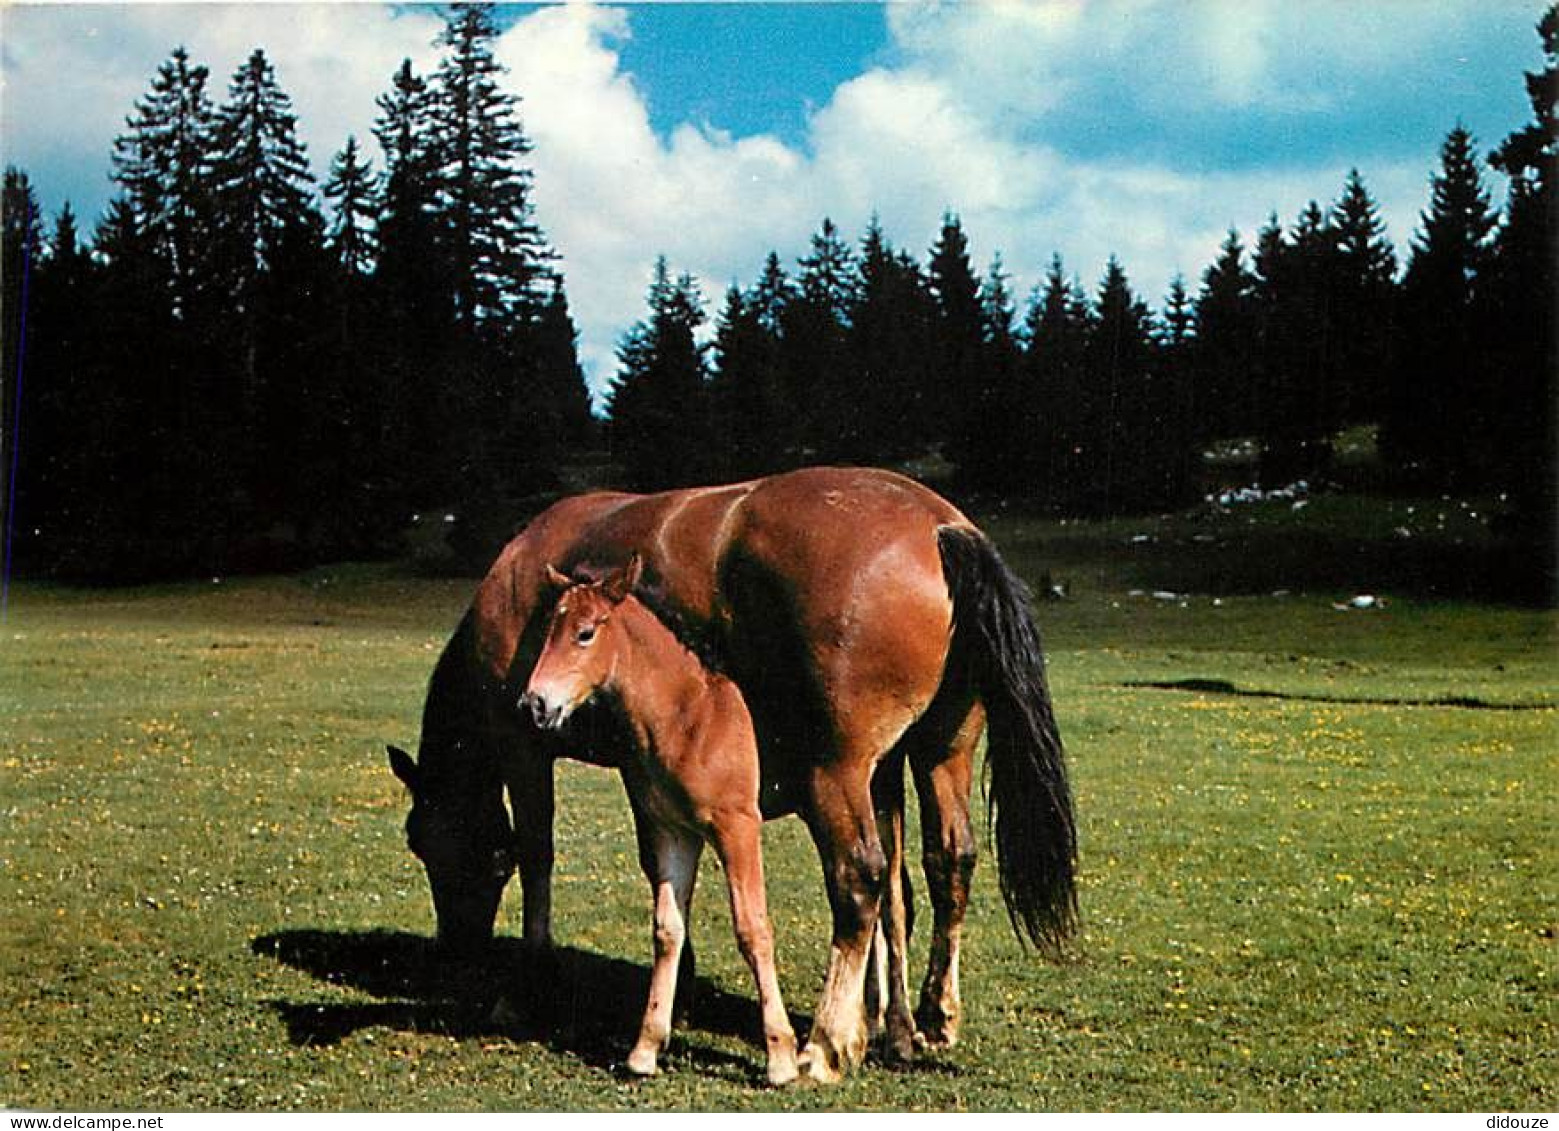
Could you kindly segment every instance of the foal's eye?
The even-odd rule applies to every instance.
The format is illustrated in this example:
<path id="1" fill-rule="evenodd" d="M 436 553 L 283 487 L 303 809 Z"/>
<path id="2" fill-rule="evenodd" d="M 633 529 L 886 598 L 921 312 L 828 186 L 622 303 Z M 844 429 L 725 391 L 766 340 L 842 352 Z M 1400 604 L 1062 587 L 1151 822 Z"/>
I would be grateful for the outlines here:
<path id="1" fill-rule="evenodd" d="M 597 628 L 594 624 L 580 628 L 576 635 L 576 643 L 581 646 L 586 646 L 593 642 L 596 636 Z"/>

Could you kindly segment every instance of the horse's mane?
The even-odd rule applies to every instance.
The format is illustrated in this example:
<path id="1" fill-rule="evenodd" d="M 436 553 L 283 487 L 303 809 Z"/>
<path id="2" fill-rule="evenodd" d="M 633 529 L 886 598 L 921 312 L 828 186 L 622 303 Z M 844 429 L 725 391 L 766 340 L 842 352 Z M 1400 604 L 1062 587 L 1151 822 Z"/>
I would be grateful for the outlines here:
<path id="1" fill-rule="evenodd" d="M 645 608 L 669 630 L 675 639 L 709 671 L 723 675 L 728 675 L 729 664 L 723 641 L 710 625 L 698 622 L 689 616 L 658 587 L 642 583 L 632 593 Z"/>

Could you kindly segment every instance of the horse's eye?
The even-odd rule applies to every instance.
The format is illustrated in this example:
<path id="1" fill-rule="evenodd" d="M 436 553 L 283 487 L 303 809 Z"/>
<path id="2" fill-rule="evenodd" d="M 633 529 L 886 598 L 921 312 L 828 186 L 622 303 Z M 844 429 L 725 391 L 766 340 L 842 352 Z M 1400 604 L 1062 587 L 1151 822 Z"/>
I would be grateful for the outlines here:
<path id="1" fill-rule="evenodd" d="M 576 643 L 581 646 L 587 646 L 592 643 L 596 636 L 597 628 L 595 625 L 588 625 L 578 630 L 576 637 Z"/>

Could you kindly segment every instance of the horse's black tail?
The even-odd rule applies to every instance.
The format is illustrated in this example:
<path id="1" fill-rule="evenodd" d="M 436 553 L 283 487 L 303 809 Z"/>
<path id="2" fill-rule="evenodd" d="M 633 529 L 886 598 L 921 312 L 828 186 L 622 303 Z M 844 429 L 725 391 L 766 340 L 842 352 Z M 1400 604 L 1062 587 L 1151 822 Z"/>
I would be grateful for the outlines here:
<path id="1" fill-rule="evenodd" d="M 991 837 L 995 843 L 1000 886 L 1015 931 L 1051 956 L 1058 956 L 1066 939 L 1076 930 L 1078 912 L 1075 888 L 1076 832 L 1061 740 L 1051 706 L 1039 636 L 1031 615 L 1028 587 L 1009 570 L 987 538 L 974 528 L 947 526 L 938 530 L 939 552 L 953 604 L 953 636 L 950 662 L 968 665 L 987 715 L 986 793 Z"/>

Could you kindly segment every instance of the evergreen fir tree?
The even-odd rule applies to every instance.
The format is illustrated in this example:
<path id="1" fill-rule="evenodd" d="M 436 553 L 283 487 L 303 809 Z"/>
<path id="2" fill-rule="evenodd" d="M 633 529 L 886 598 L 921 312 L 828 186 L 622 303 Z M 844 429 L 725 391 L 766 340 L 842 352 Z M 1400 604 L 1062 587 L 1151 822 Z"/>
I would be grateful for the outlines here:
<path id="1" fill-rule="evenodd" d="M 778 336 L 765 323 L 757 295 L 749 297 L 734 285 L 727 290 L 725 302 L 718 319 L 713 349 L 713 372 L 710 384 L 710 403 L 717 443 L 715 470 L 720 478 L 737 479 L 772 472 L 784 466 L 785 403 L 780 387 L 780 353 Z"/>
<path id="2" fill-rule="evenodd" d="M 1221 246 L 1218 259 L 1204 272 L 1195 310 L 1194 370 L 1199 409 L 1196 430 L 1201 442 L 1249 436 L 1256 431 L 1253 371 L 1258 333 L 1254 277 L 1244 263 L 1244 249 L 1237 231 L 1231 229 Z"/>
<path id="3" fill-rule="evenodd" d="M 1083 454 L 1082 422 L 1090 416 L 1090 389 L 1085 376 L 1085 358 L 1092 317 L 1085 295 L 1067 277 L 1061 255 L 1055 254 L 1031 301 L 1024 327 L 1027 343 L 1024 364 L 1028 403 L 1023 419 L 1032 441 L 1030 468 L 1038 499 L 1053 509 L 1070 509 L 1078 506 L 1086 483 L 1079 462 Z"/>
<path id="4" fill-rule="evenodd" d="M 405 508 L 439 502 L 454 489 L 451 453 L 445 438 L 455 435 L 459 409 L 436 378 L 453 370 L 454 309 L 453 286 L 435 208 L 438 161 L 434 152 L 433 97 L 407 58 L 393 75 L 390 89 L 376 100 L 380 112 L 373 129 L 384 156 L 377 229 L 378 255 L 372 290 L 378 332 L 370 344 L 380 415 L 376 445 L 381 455 L 379 476 L 387 495 L 401 501 Z M 409 453 L 422 453 L 422 459 L 408 459 Z"/>
<path id="5" fill-rule="evenodd" d="M 800 435 L 794 439 L 807 454 L 807 460 L 840 458 L 848 452 L 859 449 L 863 426 L 859 403 L 853 398 L 846 371 L 846 339 L 853 294 L 854 271 L 851 252 L 830 219 L 824 218 L 820 230 L 812 237 L 809 254 L 800 260 L 796 286 L 781 315 L 781 343 L 786 396 L 799 415 Z"/>
<path id="6" fill-rule="evenodd" d="M 1459 125 L 1450 132 L 1441 150 L 1441 168 L 1431 179 L 1431 200 L 1413 244 L 1412 255 L 1403 281 L 1396 373 L 1381 436 L 1382 447 L 1395 463 L 1412 466 L 1431 483 L 1445 485 L 1466 480 L 1474 456 L 1467 436 L 1478 434 L 1489 404 L 1475 384 L 1478 367 L 1478 328 L 1473 307 L 1474 281 L 1489 261 L 1491 232 L 1495 223 L 1471 134 Z"/>
<path id="7" fill-rule="evenodd" d="M 1089 393 L 1079 424 L 1078 456 L 1088 484 L 1081 501 L 1089 511 L 1106 514 L 1127 512 L 1154 504 L 1162 492 L 1158 400 L 1153 387 L 1151 318 L 1145 305 L 1132 293 L 1125 271 L 1116 258 L 1111 255 L 1095 301 L 1096 314 L 1089 331 L 1085 353 L 1086 377 Z"/>
<path id="8" fill-rule="evenodd" d="M 17 521 L 11 507 L 19 486 L 12 477 L 19 465 L 23 414 L 28 405 L 28 373 L 30 353 L 23 353 L 23 345 L 35 324 L 34 314 L 36 299 L 33 287 L 43 248 L 41 219 L 35 191 L 26 173 L 10 165 L 4 171 L 0 202 L 0 222 L 3 226 L 0 243 L 0 341 L 0 362 L 4 367 L 0 377 L 0 540 L 4 540 L 3 553 L 12 554 Z"/>
<path id="9" fill-rule="evenodd" d="M 1010 491 L 1026 482 L 1024 458 L 1029 440 L 1023 419 L 1025 403 L 1022 386 L 1021 354 L 1014 325 L 1015 313 L 1006 275 L 999 256 L 994 258 L 978 293 L 983 351 L 979 372 L 979 382 L 971 392 L 966 412 L 961 419 L 963 429 L 950 446 L 951 457 L 971 482 L 990 489 Z"/>
<path id="10" fill-rule="evenodd" d="M 160 261 L 163 278 L 160 283 L 175 317 L 192 320 L 198 317 L 194 309 L 199 292 L 209 284 L 212 243 L 217 234 L 212 215 L 212 184 L 216 121 L 206 88 L 209 68 L 194 64 L 182 45 L 159 68 L 148 94 L 136 103 L 135 114 L 126 121 L 129 132 L 114 140 L 114 178 L 123 189 L 125 202 L 135 225 L 147 235 L 147 250 Z"/>
<path id="11" fill-rule="evenodd" d="M 900 459 L 921 453 L 945 422 L 933 419 L 926 406 L 935 381 L 930 346 L 934 308 L 923 276 L 912 256 L 894 249 L 875 216 L 861 242 L 854 304 L 848 322 L 849 369 L 860 409 L 861 443 L 855 454 L 871 463 Z"/>
<path id="12" fill-rule="evenodd" d="M 1339 413 L 1343 422 L 1358 423 L 1378 420 L 1386 398 L 1394 337 L 1396 257 L 1375 204 L 1357 168 L 1348 174 L 1341 197 L 1332 208 L 1331 223 L 1335 239 L 1334 280 L 1334 355 L 1338 381 Z"/>
<path id="13" fill-rule="evenodd" d="M 934 417 L 945 422 L 942 434 L 957 437 L 955 444 L 967 455 L 970 449 L 969 437 L 978 435 L 983 425 L 983 405 L 989 401 L 984 386 L 988 380 L 978 286 L 969 256 L 967 240 L 958 218 L 949 212 L 944 218 L 937 243 L 932 249 L 928 271 L 928 285 L 937 307 L 932 351 L 938 373 L 933 403 L 926 405 Z"/>
<path id="14" fill-rule="evenodd" d="M 1512 512 L 1509 529 L 1531 545 L 1532 573 L 1528 595 L 1552 601 L 1559 586 L 1559 440 L 1556 436 L 1556 377 L 1559 373 L 1559 206 L 1559 3 L 1548 8 L 1537 25 L 1544 56 L 1544 68 L 1524 76 L 1534 120 L 1505 139 L 1490 160 L 1511 178 L 1503 219 L 1496 236 L 1491 257 L 1479 282 L 1476 313 L 1480 324 L 1484 379 L 1481 393 L 1489 412 L 1480 446 L 1486 455 L 1482 472 L 1487 484 L 1509 498 Z"/>
<path id="15" fill-rule="evenodd" d="M 536 314 L 547 301 L 550 252 L 535 220 L 531 196 L 533 174 L 524 162 L 532 147 L 517 116 L 518 98 L 499 87 L 505 69 L 492 54 L 498 31 L 491 4 L 471 3 L 452 8 L 437 44 L 446 50 L 436 75 L 431 113 L 432 143 L 429 151 L 436 162 L 437 208 L 446 230 L 457 320 L 469 338 L 478 326 Z"/>
<path id="16" fill-rule="evenodd" d="M 620 370 L 610 394 L 608 411 L 613 455 L 619 461 L 630 484 L 639 489 L 657 490 L 697 482 L 710 464 L 706 378 L 703 354 L 695 335 L 704 318 L 695 280 L 685 275 L 672 282 L 665 259 L 658 259 L 647 299 L 650 314 L 628 332 L 619 348 Z"/>
<path id="17" fill-rule="evenodd" d="M 218 112 L 215 135 L 216 149 L 212 172 L 222 228 L 233 249 L 234 259 L 227 265 L 235 274 L 235 289 L 240 298 L 256 276 L 270 264 L 287 228 L 313 213 L 313 181 L 304 144 L 298 138 L 290 99 L 278 84 L 273 66 L 258 47 L 232 77 L 228 100 Z"/>
<path id="18" fill-rule="evenodd" d="M 1195 366 L 1196 328 L 1195 310 L 1183 276 L 1178 271 L 1172 279 L 1165 299 L 1162 326 L 1156 349 L 1156 369 L 1162 409 L 1165 415 L 1160 427 L 1166 439 L 1172 443 L 1165 469 L 1165 503 L 1176 502 L 1191 495 L 1201 448 L 1200 405 L 1197 398 L 1197 375 Z"/>
<path id="19" fill-rule="evenodd" d="M 1331 438 L 1341 423 L 1341 406 L 1334 374 L 1333 281 L 1336 241 L 1326 216 L 1313 200 L 1301 213 L 1290 241 L 1273 224 L 1264 232 L 1257 257 L 1262 336 L 1258 433 L 1261 443 L 1261 481 L 1274 486 L 1304 479 L 1313 481 L 1330 466 Z"/>
<path id="20" fill-rule="evenodd" d="M 333 214 L 328 232 L 328 241 L 341 265 L 351 277 L 364 277 L 370 272 L 373 262 L 373 225 L 377 213 L 376 184 L 371 161 L 361 157 L 355 137 L 349 136 L 346 144 L 333 160 L 323 191 L 324 197 L 333 204 Z"/>

